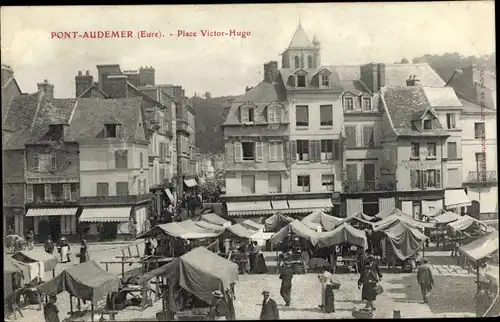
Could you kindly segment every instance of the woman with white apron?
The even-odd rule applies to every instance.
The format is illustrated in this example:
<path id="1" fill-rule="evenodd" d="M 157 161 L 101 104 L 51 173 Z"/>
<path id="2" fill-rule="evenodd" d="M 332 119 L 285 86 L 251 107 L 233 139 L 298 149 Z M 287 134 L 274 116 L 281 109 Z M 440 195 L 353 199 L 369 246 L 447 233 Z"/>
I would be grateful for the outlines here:
<path id="1" fill-rule="evenodd" d="M 70 262 L 70 246 L 68 240 L 63 236 L 62 236 L 59 241 L 58 245 L 59 251 L 61 258 L 61 263 L 65 263 Z"/>
<path id="2" fill-rule="evenodd" d="M 318 278 L 321 283 L 322 288 L 321 291 L 321 299 L 322 297 L 321 305 L 319 305 L 320 308 L 324 310 L 326 306 L 326 291 L 327 285 L 331 284 L 332 282 L 332 274 L 323 266 L 321 269 L 321 274 L 318 275 Z"/>

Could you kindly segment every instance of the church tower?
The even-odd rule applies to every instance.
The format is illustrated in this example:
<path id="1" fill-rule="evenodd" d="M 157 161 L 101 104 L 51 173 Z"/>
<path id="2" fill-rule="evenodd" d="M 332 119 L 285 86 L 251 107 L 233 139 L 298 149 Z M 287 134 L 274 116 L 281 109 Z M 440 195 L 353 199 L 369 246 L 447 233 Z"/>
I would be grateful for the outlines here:
<path id="1" fill-rule="evenodd" d="M 320 43 L 315 37 L 312 43 L 300 23 L 300 21 L 292 39 L 287 49 L 282 54 L 282 68 L 292 68 L 296 69 L 301 68 L 317 68 L 320 64 Z"/>

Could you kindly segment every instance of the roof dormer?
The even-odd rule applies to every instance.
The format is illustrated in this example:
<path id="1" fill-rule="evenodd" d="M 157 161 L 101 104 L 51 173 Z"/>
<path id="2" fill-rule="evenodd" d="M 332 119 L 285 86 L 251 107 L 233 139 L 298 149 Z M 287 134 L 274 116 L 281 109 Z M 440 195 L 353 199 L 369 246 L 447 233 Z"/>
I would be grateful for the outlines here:
<path id="1" fill-rule="evenodd" d="M 115 138 L 119 137 L 120 123 L 119 121 L 113 118 L 104 122 L 104 137 L 107 138 Z"/>
<path id="2" fill-rule="evenodd" d="M 242 105 L 239 107 L 240 117 L 240 122 L 243 124 L 254 124 L 255 120 L 255 117 L 257 106 L 249 102 L 246 102 L 246 103 Z"/>
<path id="3" fill-rule="evenodd" d="M 282 120 L 283 110 L 283 106 L 277 102 L 273 102 L 266 107 L 267 113 L 267 122 L 270 124 L 280 124 Z"/>
<path id="4" fill-rule="evenodd" d="M 301 69 L 294 73 L 294 75 L 296 79 L 295 83 L 297 88 L 306 88 L 308 84 L 308 74 L 305 70 Z"/>

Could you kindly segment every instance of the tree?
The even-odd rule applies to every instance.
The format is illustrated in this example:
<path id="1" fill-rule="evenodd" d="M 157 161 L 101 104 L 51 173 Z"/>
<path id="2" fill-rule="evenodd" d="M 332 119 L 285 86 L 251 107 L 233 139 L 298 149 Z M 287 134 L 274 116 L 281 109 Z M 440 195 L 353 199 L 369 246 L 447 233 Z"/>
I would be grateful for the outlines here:
<path id="1" fill-rule="evenodd" d="M 225 170 L 215 170 L 213 177 L 207 177 L 203 183 L 200 187 L 202 191 L 202 195 L 211 202 L 219 202 L 220 195 L 222 194 L 222 190 L 225 185 Z"/>
<path id="2" fill-rule="evenodd" d="M 204 98 L 207 99 L 211 99 L 211 93 L 210 92 L 206 92 L 204 95 Z"/>
<path id="3" fill-rule="evenodd" d="M 408 64 L 409 62 L 410 61 L 406 58 L 403 58 L 400 62 L 400 64 Z"/>

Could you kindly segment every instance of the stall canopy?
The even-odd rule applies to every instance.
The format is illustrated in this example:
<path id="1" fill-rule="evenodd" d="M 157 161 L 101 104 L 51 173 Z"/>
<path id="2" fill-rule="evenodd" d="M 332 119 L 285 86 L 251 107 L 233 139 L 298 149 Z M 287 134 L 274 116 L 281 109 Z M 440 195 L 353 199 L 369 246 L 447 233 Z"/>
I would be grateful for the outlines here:
<path id="1" fill-rule="evenodd" d="M 257 231 L 248 229 L 246 227 L 241 224 L 236 224 L 227 228 L 227 231 L 241 238 L 246 238 L 250 239 L 252 236 Z"/>
<path id="2" fill-rule="evenodd" d="M 117 291 L 120 285 L 120 276 L 112 274 L 103 269 L 94 261 L 89 261 L 84 263 L 76 265 L 65 270 L 51 280 L 37 287 L 43 293 L 51 295 L 56 295 L 64 291 L 80 299 L 91 301 L 94 305 L 108 294 L 112 292 Z"/>
<path id="3" fill-rule="evenodd" d="M 438 216 L 442 214 L 443 214 L 443 210 L 439 208 L 432 208 L 434 209 L 430 209 L 429 212 L 423 214 L 423 216 L 430 217 L 428 218 L 433 218 Z"/>
<path id="4" fill-rule="evenodd" d="M 389 209 L 391 208 L 384 210 L 375 215 L 374 217 L 378 219 L 383 219 L 388 217 L 392 215 L 406 215 L 401 210 L 397 208 L 395 208 Z"/>
<path id="5" fill-rule="evenodd" d="M 172 280 L 185 290 L 207 303 L 211 303 L 213 297 L 212 293 L 215 289 L 223 292 L 230 288 L 231 284 L 238 281 L 238 265 L 217 255 L 203 247 L 198 247 L 180 257 L 175 259 L 170 263 L 149 272 L 143 275 L 140 282 L 142 283 L 159 276 L 164 276 Z"/>
<path id="6" fill-rule="evenodd" d="M 164 235 L 169 236 L 174 238 L 191 239 L 199 239 L 210 238 L 218 236 L 221 232 L 203 232 L 189 231 L 177 223 L 175 222 L 165 224 L 157 225 L 152 228 L 147 232 L 137 237 L 138 238 L 149 238 L 154 237 L 158 235 Z"/>
<path id="7" fill-rule="evenodd" d="M 12 286 L 15 273 L 21 282 L 21 285 L 25 285 L 24 284 L 27 279 L 27 276 L 29 276 L 29 268 L 21 263 L 12 258 L 8 256 L 4 253 L 4 299 L 5 299 L 14 292 Z"/>
<path id="8" fill-rule="evenodd" d="M 249 220 L 249 219 L 242 222 L 241 223 L 242 225 L 248 229 L 255 231 L 257 231 L 263 228 L 263 225 L 257 223 L 252 220 Z"/>
<path id="9" fill-rule="evenodd" d="M 201 226 L 196 224 L 195 222 L 189 219 L 184 221 L 178 222 L 176 222 L 178 225 L 190 232 L 205 233 L 212 233 L 216 231 L 214 230 L 209 230 Z"/>
<path id="10" fill-rule="evenodd" d="M 298 220 L 294 220 L 284 227 L 279 231 L 273 235 L 270 239 L 273 244 L 276 245 L 285 239 L 285 238 L 291 231 L 299 237 L 309 240 L 313 245 L 317 244 L 319 237 L 319 233 L 309 228 L 302 223 Z"/>
<path id="11" fill-rule="evenodd" d="M 346 243 L 352 245 L 356 245 L 361 247 L 368 248 L 367 239 L 365 231 L 357 229 L 346 223 L 342 223 L 342 224 L 331 231 L 320 233 L 318 244 L 321 247 L 327 247 Z"/>
<path id="12" fill-rule="evenodd" d="M 269 214 L 273 212 L 272 207 L 270 201 L 245 201 L 241 202 L 226 202 L 227 210 L 229 216 L 241 216 L 260 215 Z"/>
<path id="13" fill-rule="evenodd" d="M 374 224 L 373 229 L 375 231 L 384 231 L 402 222 L 409 226 L 413 228 L 418 228 L 422 229 L 427 228 L 433 228 L 435 223 L 432 223 L 416 220 L 408 216 L 403 216 L 394 214 Z"/>
<path id="14" fill-rule="evenodd" d="M 296 200 L 288 200 L 289 209 L 285 211 L 288 213 L 299 213 L 308 212 L 315 209 L 316 210 L 321 211 L 326 209 L 329 210 L 334 207 L 333 206 L 331 199 L 300 199 Z"/>
<path id="15" fill-rule="evenodd" d="M 219 225 L 225 227 L 227 227 L 231 225 L 231 222 L 221 217 L 214 213 L 211 213 L 207 214 L 201 215 L 201 220 L 205 221 L 209 223 Z"/>
<path id="16" fill-rule="evenodd" d="M 459 250 L 468 257 L 468 258 L 474 262 L 478 261 L 498 251 L 499 247 L 498 231 L 494 231 L 489 234 L 471 242 L 471 243 L 460 247 Z"/>
<path id="17" fill-rule="evenodd" d="M 57 258 L 53 255 L 51 255 L 45 252 L 39 252 L 32 250 L 28 251 L 22 251 L 15 253 L 12 257 L 19 262 L 28 263 L 42 262 L 44 267 L 44 271 L 51 271 L 56 267 L 57 263 Z"/>
<path id="18" fill-rule="evenodd" d="M 471 206 L 471 202 L 469 198 L 463 189 L 457 189 L 453 190 L 445 190 L 445 208 L 448 209 L 461 208 L 459 207 Z"/>
<path id="19" fill-rule="evenodd" d="M 359 226 L 358 224 L 367 228 L 371 228 L 372 229 L 375 224 L 374 219 L 375 221 L 375 218 L 363 214 L 359 212 L 358 212 L 344 219 L 344 223 L 348 223 L 354 226 Z M 367 217 L 371 218 L 369 219 L 371 220 L 364 219 Z"/>
<path id="20" fill-rule="evenodd" d="M 285 215 L 281 213 L 278 213 L 273 215 L 265 220 L 265 230 L 268 231 L 275 231 L 280 229 L 284 226 L 293 221 L 294 219 Z"/>
<path id="21" fill-rule="evenodd" d="M 468 215 L 465 215 L 460 218 L 454 222 L 448 223 L 448 227 L 452 229 L 454 231 L 463 231 L 475 224 L 478 224 L 483 225 L 480 221 Z"/>
<path id="22" fill-rule="evenodd" d="M 302 219 L 302 223 L 311 229 L 315 230 L 319 225 L 323 231 L 331 231 L 334 229 L 344 221 L 344 219 L 328 215 L 320 211 L 316 211 Z"/>
<path id="23" fill-rule="evenodd" d="M 445 212 L 445 213 L 435 217 L 435 218 L 432 219 L 439 224 L 447 224 L 456 221 L 461 218 L 461 215 L 453 212 Z"/>
<path id="24" fill-rule="evenodd" d="M 426 236 L 417 229 L 410 226 L 406 223 L 401 221 L 397 224 L 386 230 L 385 229 L 385 234 L 393 249 L 396 256 L 401 260 L 405 260 L 414 255 L 421 248 L 423 244 L 429 237 Z"/>
<path id="25" fill-rule="evenodd" d="M 195 179 L 185 179 L 184 182 L 187 187 L 193 187 L 197 186 L 197 183 Z"/>
<path id="26" fill-rule="evenodd" d="M 214 224 L 201 220 L 199 221 L 195 221 L 194 223 L 200 227 L 206 230 L 208 230 L 216 232 L 221 232 L 225 230 L 225 228 L 221 226 Z"/>

